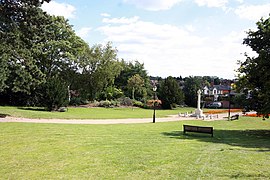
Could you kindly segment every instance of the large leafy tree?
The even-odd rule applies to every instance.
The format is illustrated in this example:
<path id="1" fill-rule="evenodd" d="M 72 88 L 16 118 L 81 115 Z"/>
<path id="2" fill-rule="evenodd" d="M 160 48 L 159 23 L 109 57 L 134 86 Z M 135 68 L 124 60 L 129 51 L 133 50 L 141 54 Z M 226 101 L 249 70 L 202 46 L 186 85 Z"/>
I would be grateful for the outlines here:
<path id="1" fill-rule="evenodd" d="M 163 81 L 162 81 L 159 88 L 158 89 L 159 99 L 161 99 L 162 103 L 162 107 L 166 109 L 171 109 L 175 103 L 179 105 L 183 103 L 184 99 L 184 95 L 177 82 L 173 77 L 170 76 Z"/>
<path id="2" fill-rule="evenodd" d="M 80 81 L 79 83 L 83 85 L 81 91 L 89 98 L 93 100 L 97 98 L 99 94 L 103 91 L 108 87 L 114 85 L 115 78 L 119 75 L 122 69 L 121 63 L 118 61 L 117 54 L 117 50 L 113 48 L 111 43 L 108 43 L 104 46 L 100 45 L 96 45 L 91 48 L 90 49 L 85 57 L 81 59 L 80 66 L 82 70 Z"/>
<path id="3" fill-rule="evenodd" d="M 88 45 L 80 38 L 76 35 L 70 24 L 63 17 L 51 16 L 42 11 L 40 7 L 43 1 L 37 0 L 0 0 L 0 33 L 1 37 L 0 54 L 1 63 L 0 72 L 0 91 L 6 90 L 5 94 L 9 96 L 15 96 L 19 95 L 21 99 L 29 94 L 27 100 L 39 98 L 41 102 L 44 97 L 49 95 L 47 90 L 50 87 L 51 94 L 61 90 L 56 86 L 48 86 L 51 84 L 48 80 L 53 79 L 56 75 L 59 83 L 65 84 L 66 87 L 63 91 L 67 92 L 67 87 L 75 83 L 79 69 L 79 64 L 81 59 L 85 56 L 85 52 L 89 49 Z M 52 87 L 56 87 L 55 91 L 51 91 Z M 62 106 L 60 104 L 56 106 Z"/>
<path id="4" fill-rule="evenodd" d="M 0 76 L 3 77 L 0 84 L 2 89 L 8 86 L 14 92 L 21 92 L 30 93 L 31 88 L 35 87 L 44 82 L 44 76 L 37 66 L 35 61 L 32 56 L 33 50 L 33 44 L 38 41 L 38 33 L 43 27 L 43 21 L 45 15 L 40 8 L 39 8 L 44 1 L 36 0 L 0 0 L 0 34 L 1 40 L 0 53 L 1 51 L 0 57 L 1 61 L 7 65 L 0 68 Z"/>
<path id="5" fill-rule="evenodd" d="M 143 78 L 138 74 L 136 74 L 134 75 L 128 79 L 128 83 L 127 87 L 129 88 L 132 93 L 132 99 L 135 100 L 135 92 L 136 92 L 144 97 L 146 94 L 146 90 L 144 86 L 144 82 Z"/>
<path id="6" fill-rule="evenodd" d="M 197 91 L 202 88 L 202 82 L 201 78 L 198 77 L 194 77 L 190 76 L 185 78 L 184 87 L 183 89 L 185 97 L 185 104 L 189 106 L 196 107 L 197 103 Z"/>
<path id="7" fill-rule="evenodd" d="M 123 60 L 121 61 L 123 69 L 120 74 L 115 80 L 115 86 L 123 90 L 126 96 L 129 96 L 130 94 L 130 89 L 128 86 L 128 80 L 133 76 L 137 74 L 138 75 L 143 79 L 144 83 L 145 90 L 147 94 L 151 94 L 152 93 L 151 86 L 150 82 L 149 77 L 146 70 L 145 69 L 144 64 L 141 63 L 137 61 L 133 62 L 126 62 Z M 139 93 L 137 99 L 142 98 L 143 98 L 143 93 Z"/>
<path id="8" fill-rule="evenodd" d="M 247 38 L 244 39 L 243 43 L 250 47 L 251 49 L 257 53 L 257 57 L 249 57 L 246 53 L 246 60 L 242 62 L 238 62 L 240 66 L 238 70 L 239 74 L 239 83 L 238 81 L 239 88 L 248 94 L 247 98 L 250 98 L 250 103 L 246 105 L 267 117 L 270 112 L 270 70 L 269 72 L 270 66 L 270 17 L 267 19 L 262 19 L 257 22 L 257 30 L 249 30 L 247 33 Z"/>
<path id="9" fill-rule="evenodd" d="M 84 57 L 86 52 L 89 48 L 87 44 L 79 37 L 75 33 L 72 27 L 64 17 L 54 16 L 50 16 L 47 20 L 48 24 L 43 28 L 42 33 L 39 37 L 45 39 L 38 42 L 33 45 L 35 50 L 34 57 L 37 61 L 37 65 L 42 73 L 46 75 L 46 78 L 50 78 L 56 75 L 60 77 L 71 85 L 74 80 L 74 74 L 79 71 L 79 66 L 80 60 Z"/>

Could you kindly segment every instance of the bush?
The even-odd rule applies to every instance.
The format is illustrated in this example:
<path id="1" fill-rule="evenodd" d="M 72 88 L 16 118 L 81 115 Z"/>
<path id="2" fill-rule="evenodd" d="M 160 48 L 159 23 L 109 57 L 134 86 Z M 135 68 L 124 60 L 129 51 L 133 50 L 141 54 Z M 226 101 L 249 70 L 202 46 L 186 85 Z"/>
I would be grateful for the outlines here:
<path id="1" fill-rule="evenodd" d="M 138 101 L 134 100 L 133 102 L 133 106 L 137 107 L 144 108 L 144 103 L 143 103 L 140 101 Z"/>
<path id="2" fill-rule="evenodd" d="M 111 101 L 111 106 L 115 107 L 119 107 L 120 106 L 120 102 L 116 100 L 111 100 L 110 103 Z"/>
<path id="3" fill-rule="evenodd" d="M 99 107 L 103 107 L 108 108 L 112 106 L 112 105 L 111 101 L 106 100 L 104 101 L 100 101 L 98 104 Z"/>
<path id="4" fill-rule="evenodd" d="M 83 99 L 80 97 L 71 97 L 69 104 L 70 105 L 77 106 L 87 104 L 87 101 Z"/>
<path id="5" fill-rule="evenodd" d="M 63 82 L 60 78 L 54 77 L 49 79 L 48 80 L 46 83 L 43 88 L 44 92 L 43 102 L 46 109 L 50 111 L 54 110 L 58 110 L 58 108 L 65 106 L 68 104 L 68 93 L 67 84 Z"/>
<path id="6" fill-rule="evenodd" d="M 127 97 L 122 97 L 124 98 L 119 98 L 118 100 L 121 106 L 132 106 L 132 104 L 133 104 L 131 99 Z"/>

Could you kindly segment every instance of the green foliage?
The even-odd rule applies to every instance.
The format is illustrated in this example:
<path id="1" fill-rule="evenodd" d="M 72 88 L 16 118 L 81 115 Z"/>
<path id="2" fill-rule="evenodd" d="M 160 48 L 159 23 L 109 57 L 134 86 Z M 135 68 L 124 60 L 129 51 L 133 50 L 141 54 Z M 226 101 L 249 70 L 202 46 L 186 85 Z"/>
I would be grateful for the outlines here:
<path id="1" fill-rule="evenodd" d="M 102 91 L 99 95 L 98 99 L 101 100 L 114 100 L 119 98 L 123 96 L 123 94 L 122 90 L 112 86 L 108 86 L 110 87 L 104 88 L 106 89 Z"/>
<path id="2" fill-rule="evenodd" d="M 128 97 L 121 97 L 123 98 L 119 98 L 118 100 L 120 103 L 120 105 L 125 106 L 132 106 L 133 104 L 132 100 Z"/>
<path id="3" fill-rule="evenodd" d="M 145 107 L 145 104 L 140 101 L 133 100 L 132 103 L 133 101 L 133 106 L 143 108 Z"/>
<path id="4" fill-rule="evenodd" d="M 38 60 L 38 66 L 43 73 L 49 78 L 55 75 L 60 76 L 71 84 L 73 79 L 74 73 L 78 70 L 79 66 L 78 67 L 79 60 L 85 51 L 89 46 L 80 38 L 76 35 L 72 27 L 64 17 L 52 16 L 47 19 L 49 24 L 44 27 L 42 36 L 45 36 L 46 40 L 35 44 L 36 52 L 34 57 Z"/>
<path id="5" fill-rule="evenodd" d="M 190 77 L 185 78 L 184 88 L 183 90 L 185 97 L 185 104 L 189 106 L 196 107 L 197 103 L 197 92 L 202 86 L 202 82 L 200 78 L 198 77 L 194 77 L 190 76 Z"/>
<path id="6" fill-rule="evenodd" d="M 173 77 L 170 76 L 163 81 L 162 81 L 158 90 L 159 95 L 157 96 L 161 99 L 162 103 L 163 104 L 161 104 L 164 109 L 169 109 L 173 108 L 173 104 L 177 104 L 179 105 L 183 103 L 184 99 L 184 95 L 177 82 Z"/>
<path id="7" fill-rule="evenodd" d="M 0 71 L 0 91 L 7 89 L 5 92 L 18 93 L 16 94 L 22 93 L 30 95 L 36 99 L 41 99 L 35 97 L 37 94 L 42 96 L 46 89 L 41 89 L 42 84 L 46 84 L 47 80 L 55 76 L 59 77 L 70 85 L 74 83 L 79 66 L 78 65 L 79 61 L 83 56 L 88 46 L 82 39 L 77 36 L 71 26 L 63 17 L 59 17 L 51 16 L 42 11 L 40 7 L 44 1 L 34 0 L 19 0 L 17 1 L 1 0 L 0 7 L 0 38 L 1 36 L 0 53 L 1 64 Z M 42 102 L 37 103 L 42 105 Z"/>
<path id="8" fill-rule="evenodd" d="M 58 110 L 60 107 L 65 106 L 68 104 L 68 86 L 67 84 L 63 82 L 63 80 L 57 77 L 53 77 L 49 79 L 48 79 L 46 83 L 43 88 L 44 92 L 43 102 L 45 107 L 50 111 L 54 110 Z"/>
<path id="9" fill-rule="evenodd" d="M 128 85 L 128 80 L 134 76 L 139 77 L 145 83 L 141 86 L 145 88 L 138 88 L 141 90 L 136 91 L 134 88 L 134 98 L 138 100 L 143 98 L 148 95 L 151 94 L 151 87 L 149 77 L 144 67 L 144 64 L 142 64 L 137 61 L 133 62 L 135 63 L 129 62 L 125 62 L 123 59 L 121 63 L 123 68 L 123 69 L 120 74 L 115 80 L 115 86 L 122 89 L 126 97 L 127 96 L 133 98 L 132 95 L 133 88 Z"/>
<path id="10" fill-rule="evenodd" d="M 134 75 L 128 79 L 128 82 L 127 87 L 132 93 L 132 99 L 135 100 L 135 92 L 137 93 L 136 96 L 138 93 L 138 96 L 143 97 L 147 96 L 146 95 L 146 90 L 144 86 L 145 84 L 143 78 L 138 74 L 136 74 Z"/>
<path id="11" fill-rule="evenodd" d="M 70 105 L 76 106 L 83 105 L 88 103 L 86 100 L 81 97 L 71 97 L 69 104 Z"/>
<path id="12" fill-rule="evenodd" d="M 8 68 L 7 61 L 8 63 L 7 58 L 5 53 L 4 55 L 4 51 L 5 51 L 3 47 L 4 46 L 0 46 L 0 54 L 3 54 L 1 55 L 0 56 L 1 60 L 0 58 L 0 92 L 1 92 L 7 87 L 6 82 L 6 81 L 8 78 L 8 76 L 9 72 L 7 66 Z"/>
<path id="13" fill-rule="evenodd" d="M 35 44 L 42 39 L 41 34 L 44 27 L 44 23 L 46 23 L 46 19 L 48 16 L 41 11 L 40 7 L 43 1 L 31 0 L 27 1 L 23 0 L 13 1 L 5 0 L 1 0 L 0 7 L 0 24 L 1 50 L 0 59 L 7 62 L 7 71 L 6 69 L 2 75 L 2 70 L 0 76 L 4 76 L 6 80 L 4 81 L 2 79 L 2 87 L 4 82 L 6 86 L 14 92 L 24 92 L 30 94 L 31 89 L 35 88 L 44 82 L 45 78 L 44 74 L 40 70 L 37 65 L 37 61 L 33 58 L 33 54 L 35 54 Z"/>
<path id="14" fill-rule="evenodd" d="M 82 61 L 80 64 L 81 70 L 82 68 L 82 73 L 80 81 L 82 85 L 82 93 L 87 94 L 88 97 L 92 100 L 96 99 L 99 93 L 103 91 L 106 87 L 113 86 L 115 78 L 120 74 L 122 67 L 120 62 L 118 61 L 117 56 L 117 50 L 112 47 L 111 43 L 108 43 L 104 46 L 98 45 L 94 46 L 88 51 L 87 52 L 86 56 Z"/>
<path id="15" fill-rule="evenodd" d="M 103 107 L 108 108 L 112 106 L 112 105 L 111 101 L 107 100 L 103 101 L 100 101 L 98 104 L 99 107 Z"/>
<path id="16" fill-rule="evenodd" d="M 261 19 L 257 24 L 257 31 L 250 30 L 246 33 L 249 35 L 245 38 L 243 43 L 250 47 L 254 51 L 257 53 L 258 57 L 249 57 L 246 53 L 246 60 L 243 62 L 239 62 L 240 67 L 238 68 L 239 76 L 238 89 L 246 93 L 248 99 L 250 99 L 247 105 L 251 109 L 256 111 L 260 114 L 264 114 L 266 117 L 270 112 L 270 104 L 269 106 L 270 98 L 270 71 L 269 73 L 270 65 L 269 61 L 270 57 L 270 17 L 267 19 Z"/>

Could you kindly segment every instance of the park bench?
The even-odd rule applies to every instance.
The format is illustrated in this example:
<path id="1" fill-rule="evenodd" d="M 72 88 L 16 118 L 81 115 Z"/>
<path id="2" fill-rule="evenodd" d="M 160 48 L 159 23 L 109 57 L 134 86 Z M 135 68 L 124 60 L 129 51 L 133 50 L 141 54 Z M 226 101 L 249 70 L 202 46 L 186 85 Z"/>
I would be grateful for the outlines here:
<path id="1" fill-rule="evenodd" d="M 238 120 L 239 118 L 239 114 L 237 114 L 232 116 L 231 115 L 230 120 Z"/>
<path id="2" fill-rule="evenodd" d="M 213 127 L 196 126 L 187 125 L 183 125 L 183 129 L 184 129 L 183 133 L 186 134 L 186 132 L 191 132 L 204 133 L 211 134 L 213 138 Z"/>

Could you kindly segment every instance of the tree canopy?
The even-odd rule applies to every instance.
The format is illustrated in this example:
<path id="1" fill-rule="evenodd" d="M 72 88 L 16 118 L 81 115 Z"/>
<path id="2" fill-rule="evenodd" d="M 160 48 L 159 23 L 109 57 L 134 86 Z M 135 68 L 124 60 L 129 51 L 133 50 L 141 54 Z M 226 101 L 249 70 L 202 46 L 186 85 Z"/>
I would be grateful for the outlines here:
<path id="1" fill-rule="evenodd" d="M 248 108 L 256 111 L 260 114 L 263 114 L 266 118 L 270 112 L 270 71 L 269 73 L 270 65 L 270 17 L 267 19 L 261 19 L 256 23 L 257 27 L 257 30 L 249 30 L 247 33 L 247 38 L 244 39 L 243 43 L 250 47 L 253 51 L 257 53 L 257 57 L 249 57 L 248 54 L 245 54 L 246 60 L 242 62 L 239 62 L 240 67 L 238 69 L 239 74 L 238 76 L 239 80 L 238 84 L 239 86 L 238 88 L 249 95 L 246 97 L 250 99 L 249 104 L 247 104 Z"/>
<path id="2" fill-rule="evenodd" d="M 174 107 L 174 105 L 178 105 L 183 104 L 184 99 L 184 95 L 177 82 L 173 77 L 170 76 L 163 81 L 162 81 L 159 88 L 158 89 L 159 98 L 161 99 L 162 103 L 162 107 L 166 109 L 170 109 Z"/>

